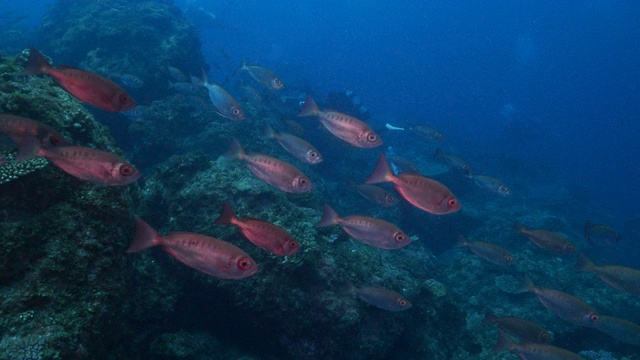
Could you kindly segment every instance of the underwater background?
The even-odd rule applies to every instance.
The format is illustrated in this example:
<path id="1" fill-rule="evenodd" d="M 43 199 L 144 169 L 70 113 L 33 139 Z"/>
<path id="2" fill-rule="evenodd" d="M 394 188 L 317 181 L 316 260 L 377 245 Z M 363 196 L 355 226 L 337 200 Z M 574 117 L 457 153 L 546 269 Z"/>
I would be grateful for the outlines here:
<path id="1" fill-rule="evenodd" d="M 71 176 L 42 157 L 17 162 L 15 143 L 0 133 L 0 359 L 512 359 L 538 348 L 487 314 L 523 318 L 539 324 L 552 335 L 546 358 L 573 358 L 555 349 L 566 349 L 586 359 L 639 359 L 640 337 L 640 263 L 640 165 L 640 3 L 632 1 L 427 1 L 291 1 L 45 0 L 3 3 L 0 13 L 0 111 L 46 123 L 76 145 L 108 151 L 127 160 L 143 174 L 139 181 L 120 188 L 95 184 Z M 136 235 L 136 216 L 160 232 L 187 231 L 223 239 L 247 252 L 261 270 L 246 279 L 218 279 L 180 262 L 159 248 L 125 254 Z M 30 47 L 36 48 L 56 66 L 67 65 L 110 78 L 136 100 L 138 106 L 125 112 L 108 112 L 76 99 L 46 76 L 24 76 Z M 397 185 L 378 184 L 396 199 L 390 205 L 359 194 L 356 188 L 371 176 L 381 153 L 402 173 L 419 173 L 446 186 L 461 204 L 461 210 L 441 215 L 417 209 Z M 286 193 L 256 178 L 241 162 L 223 159 L 234 138 L 250 153 L 263 153 L 297 166 L 314 185 L 304 193 Z M 231 226 L 214 225 L 226 200 L 241 218 L 258 218 L 286 229 L 300 245 L 300 253 L 280 257 L 251 244 Z M 327 203 L 341 216 L 360 215 L 392 222 L 411 238 L 409 246 L 391 250 L 379 248 L 337 226 L 317 227 Z M 316 117 L 298 117 L 310 95 L 323 111 L 335 110 L 365 121 L 384 142 L 374 149 L 354 146 L 333 135 Z M 278 132 L 293 134 L 313 144 L 324 158 L 320 164 L 302 162 L 263 134 L 267 124 Z M 247 118 L 238 122 L 225 116 L 201 81 L 223 87 L 241 106 Z M 393 290 L 410 302 L 410 308 L 398 313 L 361 294 L 369 286 Z M 285 87 L 274 91 L 242 67 L 243 62 L 275 72 Z M 489 242 L 514 255 L 509 265 L 501 265 Z M 571 313 L 597 310 L 597 323 L 582 323 Z M 498 326 L 518 339 L 501 347 Z M 545 231 L 542 241 L 525 229 Z M 571 295 L 548 295 L 547 288 Z M 536 286 L 525 287 L 527 276 Z"/>

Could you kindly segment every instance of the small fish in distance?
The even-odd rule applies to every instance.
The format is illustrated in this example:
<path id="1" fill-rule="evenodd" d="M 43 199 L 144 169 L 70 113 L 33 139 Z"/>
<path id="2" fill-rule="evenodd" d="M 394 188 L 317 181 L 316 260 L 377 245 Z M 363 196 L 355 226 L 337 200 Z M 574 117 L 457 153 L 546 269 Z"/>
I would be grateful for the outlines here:
<path id="1" fill-rule="evenodd" d="M 372 305 L 382 309 L 395 312 L 407 310 L 412 306 L 411 302 L 397 292 L 384 288 L 372 286 L 368 286 L 355 289 L 355 292 L 360 299 Z"/>
<path id="2" fill-rule="evenodd" d="M 260 83 L 266 87 L 272 90 L 282 90 L 284 87 L 282 80 L 272 71 L 263 67 L 258 66 L 254 65 L 249 65 L 244 61 L 239 71 L 245 71 L 256 81 Z"/>

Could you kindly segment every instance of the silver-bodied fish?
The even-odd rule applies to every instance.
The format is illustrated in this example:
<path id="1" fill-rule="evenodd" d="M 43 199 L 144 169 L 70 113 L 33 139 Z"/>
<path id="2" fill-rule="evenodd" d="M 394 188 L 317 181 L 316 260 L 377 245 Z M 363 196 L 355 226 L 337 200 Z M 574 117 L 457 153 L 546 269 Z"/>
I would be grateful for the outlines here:
<path id="1" fill-rule="evenodd" d="M 449 167 L 454 169 L 466 176 L 470 176 L 472 174 L 472 170 L 469 164 L 461 158 L 455 155 L 443 152 L 438 148 L 436 148 L 434 156 L 439 159 L 446 163 Z"/>
<path id="2" fill-rule="evenodd" d="M 528 291 L 534 293 L 543 306 L 558 316 L 575 325 L 587 327 L 595 327 L 599 319 L 600 315 L 589 305 L 580 299 L 561 291 L 552 289 L 536 287 L 526 275 L 520 291 L 524 292 Z"/>
<path id="3" fill-rule="evenodd" d="M 282 90 L 284 87 L 282 80 L 272 71 L 263 67 L 258 66 L 254 65 L 248 65 L 244 61 L 240 69 L 242 71 L 247 71 L 250 76 L 256 81 L 260 83 L 266 87 L 272 90 Z"/>
<path id="4" fill-rule="evenodd" d="M 239 232 L 250 241 L 257 246 L 274 254 L 281 256 L 288 256 L 293 255 L 299 252 L 300 248 L 297 242 L 286 230 L 265 221 L 245 216 L 242 220 L 238 218 L 228 202 L 224 202 L 223 210 L 219 218 L 214 221 L 215 224 L 219 224 L 236 226 Z"/>
<path id="5" fill-rule="evenodd" d="M 485 325 L 493 323 L 497 324 L 504 331 L 526 343 L 547 343 L 552 341 L 552 337 L 551 334 L 539 325 L 531 321 L 522 318 L 506 316 L 504 317 L 496 317 L 492 312 L 487 312 L 482 322 Z"/>
<path id="6" fill-rule="evenodd" d="M 523 224 L 516 224 L 514 229 L 515 231 L 525 235 L 535 244 L 539 247 L 555 253 L 563 254 L 574 253 L 576 249 L 574 245 L 565 237 L 559 234 L 547 230 L 537 229 L 526 229 Z"/>
<path id="7" fill-rule="evenodd" d="M 305 140 L 291 134 L 275 132 L 271 126 L 267 124 L 262 138 L 269 139 L 274 139 L 290 154 L 301 161 L 310 164 L 317 164 L 323 161 L 322 155 L 318 151 L 318 150 Z"/>
<path id="8" fill-rule="evenodd" d="M 360 195 L 366 199 L 379 205 L 385 207 L 390 207 L 396 205 L 398 202 L 398 198 L 394 195 L 388 191 L 380 187 L 375 185 L 363 184 L 352 184 L 352 185 Z"/>
<path id="9" fill-rule="evenodd" d="M 430 179 L 418 174 L 404 173 L 395 176 L 385 158 L 381 153 L 379 161 L 372 175 L 367 179 L 366 184 L 372 184 L 384 182 L 390 182 L 394 184 L 395 189 L 403 198 L 416 207 L 429 213 L 438 215 L 449 214 L 457 211 L 462 207 L 456 198 L 446 186 L 434 180 Z"/>
<path id="10" fill-rule="evenodd" d="M 520 359 L 529 360 L 582 360 L 582 358 L 576 354 L 567 350 L 554 346 L 542 344 L 530 343 L 520 345 L 514 342 L 504 330 L 499 330 L 499 335 L 498 340 L 493 350 L 495 352 L 509 351 L 517 355 Z"/>
<path id="11" fill-rule="evenodd" d="M 230 243 L 211 237 L 195 233 L 185 232 L 169 232 L 165 237 L 160 234 L 149 225 L 140 219 L 136 219 L 137 224 L 135 238 L 131 245 L 125 252 L 130 253 L 139 251 L 156 246 L 160 246 L 177 260 L 192 268 L 214 277 L 226 279 L 240 279 L 253 275 L 258 271 L 258 267 L 253 259 L 241 249 Z"/>
<path id="12" fill-rule="evenodd" d="M 219 85 L 209 82 L 206 77 L 202 80 L 192 77 L 193 83 L 202 86 L 206 87 L 210 98 L 219 115 L 232 120 L 244 120 L 246 117 L 244 112 L 236 100 L 225 90 Z"/>
<path id="13" fill-rule="evenodd" d="M 311 190 L 312 184 L 310 180 L 298 169 L 290 164 L 272 157 L 262 154 L 246 154 L 244 150 L 238 141 L 234 139 L 229 150 L 225 155 L 225 157 L 243 161 L 248 169 L 257 177 L 267 183 L 283 191 L 291 193 L 301 193 Z"/>
<path id="14" fill-rule="evenodd" d="M 76 146 L 66 146 L 64 147 L 41 148 L 39 154 L 64 171 L 78 178 L 94 183 L 104 185 L 117 186 L 130 184 L 140 178 L 141 174 L 138 170 L 126 161 L 111 153 L 104 151 L 91 148 Z"/>
<path id="15" fill-rule="evenodd" d="M 355 289 L 355 291 L 359 298 L 368 303 L 382 309 L 395 312 L 402 311 L 409 309 L 413 305 L 404 296 L 394 291 L 379 287 L 369 286 Z"/>
<path id="16" fill-rule="evenodd" d="M 354 215 L 343 218 L 338 215 L 329 205 L 325 204 L 323 216 L 316 227 L 323 227 L 337 224 L 352 237 L 369 245 L 379 248 L 388 250 L 401 248 L 410 244 L 410 238 L 401 230 L 395 225 L 383 220 L 365 216 Z"/>
<path id="17" fill-rule="evenodd" d="M 626 320 L 608 316 L 600 316 L 600 319 L 595 326 L 596 329 L 616 339 L 629 344 L 640 345 L 640 326 Z"/>
<path id="18" fill-rule="evenodd" d="M 331 111 L 321 111 L 311 96 L 308 96 L 298 116 L 302 117 L 309 116 L 317 116 L 324 127 L 336 137 L 354 146 L 364 148 L 373 148 L 382 145 L 382 141 L 376 133 L 364 122 L 356 118 L 339 112 Z"/>
<path id="19" fill-rule="evenodd" d="M 635 269 L 616 265 L 609 265 L 597 266 L 592 261 L 582 254 L 581 253 L 575 270 L 595 273 L 603 281 L 607 284 L 617 289 L 625 291 L 636 296 L 640 296 L 640 271 Z"/>
<path id="20" fill-rule="evenodd" d="M 511 195 L 511 190 L 499 180 L 495 178 L 483 175 L 471 175 L 472 180 L 481 188 L 502 196 L 506 196 Z"/>
<path id="21" fill-rule="evenodd" d="M 481 241 L 468 242 L 461 236 L 456 246 L 469 248 L 473 253 L 488 261 L 498 265 L 515 265 L 515 259 L 511 253 L 505 249 L 497 245 Z"/>

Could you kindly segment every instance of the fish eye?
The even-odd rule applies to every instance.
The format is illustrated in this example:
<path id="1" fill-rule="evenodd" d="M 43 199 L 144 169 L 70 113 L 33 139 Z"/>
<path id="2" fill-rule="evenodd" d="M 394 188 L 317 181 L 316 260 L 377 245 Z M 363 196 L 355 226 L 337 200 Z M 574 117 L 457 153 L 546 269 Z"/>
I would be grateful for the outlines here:
<path id="1" fill-rule="evenodd" d="M 506 261 L 511 262 L 514 260 L 512 256 L 508 255 L 506 256 L 505 257 Z"/>
<path id="2" fill-rule="evenodd" d="M 129 97 L 127 96 L 128 95 L 123 93 L 119 95 L 119 101 L 122 103 L 126 103 L 128 101 Z"/>
<path id="3" fill-rule="evenodd" d="M 509 191 L 509 189 L 505 186 L 500 186 L 499 191 L 503 193 L 508 193 Z"/>
<path id="4" fill-rule="evenodd" d="M 403 234 L 401 233 L 399 233 L 395 235 L 395 240 L 398 241 L 402 241 L 406 240 L 406 236 Z"/>
<path id="5" fill-rule="evenodd" d="M 294 249 L 298 248 L 298 245 L 296 241 L 290 241 L 289 243 L 289 247 L 290 249 Z"/>
<path id="6" fill-rule="evenodd" d="M 317 157 L 317 153 L 312 151 L 312 152 L 309 153 L 310 156 L 314 158 Z"/>
<path id="7" fill-rule="evenodd" d="M 456 199 L 454 198 L 452 198 L 448 200 L 448 205 L 451 207 L 453 207 L 457 205 L 458 203 Z"/>
<path id="8" fill-rule="evenodd" d="M 549 337 L 549 333 L 545 332 L 543 333 L 542 333 L 541 337 L 546 340 L 549 339 L 550 335 Z"/>
<path id="9" fill-rule="evenodd" d="M 595 314 L 591 314 L 589 318 L 589 320 L 593 322 L 597 322 L 599 319 L 599 315 Z"/>
<path id="10" fill-rule="evenodd" d="M 274 81 L 276 85 L 282 85 L 282 81 L 279 79 L 275 79 Z"/>
<path id="11" fill-rule="evenodd" d="M 130 176 L 133 174 L 134 170 L 132 166 L 125 164 L 124 164 L 120 167 L 119 171 L 120 175 L 125 176 L 125 177 Z"/>
<path id="12" fill-rule="evenodd" d="M 396 201 L 395 200 L 394 196 L 390 195 L 387 196 L 387 201 L 392 202 Z"/>
<path id="13" fill-rule="evenodd" d="M 407 301 L 403 299 L 400 299 L 398 302 L 398 304 L 402 307 L 406 306 L 407 305 Z"/>
<path id="14" fill-rule="evenodd" d="M 239 258 L 237 265 L 239 270 L 247 270 L 251 265 L 251 261 L 247 258 L 241 258 L 240 260 Z"/>
<path id="15" fill-rule="evenodd" d="M 373 142 L 377 140 L 377 136 L 375 134 L 371 133 L 367 136 L 367 139 L 368 141 Z"/>
<path id="16" fill-rule="evenodd" d="M 307 183 L 307 180 L 304 178 L 300 178 L 299 180 L 299 184 L 303 185 Z"/>
<path id="17" fill-rule="evenodd" d="M 567 251 L 571 252 L 575 250 L 575 249 L 573 245 L 567 245 L 566 247 Z"/>
<path id="18" fill-rule="evenodd" d="M 232 111 L 233 114 L 236 115 L 240 115 L 241 112 L 239 108 L 233 108 Z"/>

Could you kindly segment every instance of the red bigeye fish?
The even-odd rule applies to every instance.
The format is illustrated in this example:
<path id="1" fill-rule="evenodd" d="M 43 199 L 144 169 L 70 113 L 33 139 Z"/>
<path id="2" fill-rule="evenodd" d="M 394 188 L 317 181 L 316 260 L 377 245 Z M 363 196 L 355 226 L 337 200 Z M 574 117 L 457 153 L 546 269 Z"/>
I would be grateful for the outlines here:
<path id="1" fill-rule="evenodd" d="M 42 147 L 64 146 L 70 144 L 60 134 L 48 126 L 37 121 L 22 117 L 6 114 L 0 114 L 0 132 L 10 137 L 18 148 L 18 153 L 16 157 L 16 161 L 28 160 L 37 156 Z"/>
<path id="2" fill-rule="evenodd" d="M 404 296 L 394 291 L 379 287 L 369 286 L 355 289 L 355 292 L 360 299 L 372 305 L 385 310 L 397 312 L 409 309 L 412 305 Z"/>
<path id="3" fill-rule="evenodd" d="M 124 160 L 111 153 L 91 148 L 76 146 L 67 146 L 56 148 L 42 148 L 38 154 L 44 157 L 62 170 L 78 178 L 97 184 L 114 186 L 127 185 L 139 179 L 141 175 L 139 171 L 130 164 Z"/>
<path id="4" fill-rule="evenodd" d="M 595 327 L 600 317 L 598 313 L 589 305 L 583 301 L 573 296 L 558 290 L 536 287 L 526 275 L 524 281 L 518 292 L 532 292 L 546 308 L 561 318 L 575 325 L 587 327 Z"/>
<path id="5" fill-rule="evenodd" d="M 242 109 L 236 100 L 225 90 L 219 85 L 209 82 L 205 76 L 203 81 L 192 76 L 192 82 L 197 85 L 206 87 L 211 101 L 220 116 L 224 117 L 231 120 L 244 120 L 246 117 Z"/>
<path id="6" fill-rule="evenodd" d="M 244 61 L 240 69 L 242 71 L 247 71 L 250 76 L 256 81 L 260 83 L 266 87 L 272 90 L 282 90 L 284 87 L 284 85 L 280 78 L 272 71 L 262 67 L 254 65 L 248 65 Z"/>
<path id="7" fill-rule="evenodd" d="M 379 205 L 385 207 L 390 207 L 396 205 L 398 201 L 397 197 L 382 188 L 375 185 L 361 184 L 353 184 L 352 186 L 356 189 L 359 194 L 366 199 Z"/>
<path id="8" fill-rule="evenodd" d="M 373 173 L 366 182 L 366 184 L 372 184 L 384 182 L 389 182 L 393 183 L 396 191 L 406 200 L 411 204 L 416 207 L 432 214 L 441 215 L 453 213 L 459 210 L 461 206 L 457 199 L 446 186 L 434 180 L 430 179 L 418 174 L 408 173 L 401 173 L 397 176 L 393 174 L 385 157 L 381 153 L 379 161 Z"/>
<path id="9" fill-rule="evenodd" d="M 514 228 L 514 231 L 524 234 L 535 244 L 541 248 L 545 249 L 552 252 L 562 254 L 562 253 L 566 254 L 575 252 L 575 247 L 568 239 L 561 235 L 547 230 L 535 229 L 530 230 L 525 228 L 524 225 L 517 223 Z"/>
<path id="10" fill-rule="evenodd" d="M 592 261 L 582 254 L 581 253 L 575 270 L 596 273 L 600 279 L 609 285 L 617 289 L 625 291 L 633 295 L 640 296 L 640 271 L 638 270 L 622 266 L 612 265 L 597 266 Z"/>
<path id="11" fill-rule="evenodd" d="M 149 225 L 140 219 L 136 219 L 137 224 L 135 238 L 133 242 L 126 252 L 130 253 L 140 251 L 151 247 L 160 246 L 177 260 L 190 267 L 213 277 L 225 279 L 240 279 L 253 275 L 258 271 L 258 267 L 253 259 L 241 249 L 230 243 L 211 237 L 195 233 L 185 232 L 169 232 L 165 237 L 160 234 Z"/>
<path id="12" fill-rule="evenodd" d="M 526 343 L 544 343 L 551 342 L 552 338 L 551 334 L 539 325 L 528 320 L 520 318 L 507 316 L 498 318 L 492 312 L 487 312 L 482 322 L 483 325 L 494 323 L 498 325 L 503 330 L 515 337 Z"/>
<path id="13" fill-rule="evenodd" d="M 595 327 L 598 330 L 605 333 L 610 336 L 625 343 L 637 345 L 640 345 L 640 326 L 637 325 L 626 320 L 608 316 L 601 316 Z"/>
<path id="14" fill-rule="evenodd" d="M 27 66 L 22 74 L 37 75 L 45 74 L 52 77 L 57 85 L 80 100 L 107 111 L 114 111 L 118 112 L 132 109 L 138 104 L 120 87 L 110 80 L 94 73 L 83 70 L 65 66 L 60 66 L 54 69 L 41 54 L 35 48 L 30 48 L 29 59 Z"/>
<path id="15" fill-rule="evenodd" d="M 362 148 L 373 148 L 382 145 L 382 141 L 379 137 L 367 124 L 356 118 L 339 112 L 331 111 L 321 111 L 311 96 L 308 96 L 298 116 L 302 117 L 309 116 L 317 116 L 324 127 L 332 133 L 336 137 L 354 146 Z"/>
<path id="16" fill-rule="evenodd" d="M 509 351 L 517 355 L 520 359 L 531 360 L 582 360 L 582 358 L 576 354 L 567 350 L 557 347 L 543 344 L 529 343 L 521 345 L 514 342 L 504 330 L 499 330 L 499 335 L 498 340 L 493 350 L 495 352 Z"/>
<path id="17" fill-rule="evenodd" d="M 285 230 L 273 224 L 257 219 L 245 216 L 242 220 L 238 218 L 229 204 L 224 201 L 223 210 L 220 216 L 214 223 L 219 224 L 236 226 L 239 232 L 250 241 L 257 246 L 274 254 L 281 256 L 288 256 L 296 254 L 300 249 L 299 245 L 291 235 Z"/>
<path id="18" fill-rule="evenodd" d="M 276 133 L 271 126 L 267 124 L 262 138 L 269 139 L 276 139 L 279 144 L 289 153 L 301 161 L 310 164 L 317 164 L 323 161 L 322 155 L 309 143 L 299 137 L 286 133 Z"/>
<path id="19" fill-rule="evenodd" d="M 480 241 L 468 242 L 462 237 L 460 237 L 456 247 L 467 247 L 475 254 L 488 261 L 498 265 L 515 265 L 515 260 L 512 254 L 505 249 L 497 245 Z"/>
<path id="20" fill-rule="evenodd" d="M 487 176 L 481 175 L 470 175 L 473 180 L 479 187 L 502 196 L 507 196 L 511 194 L 511 190 L 499 180 L 495 178 Z"/>
<path id="21" fill-rule="evenodd" d="M 370 217 L 353 215 L 342 219 L 329 205 L 325 204 L 323 216 L 320 221 L 316 226 L 321 227 L 337 224 L 352 237 L 369 245 L 379 248 L 388 250 L 401 248 L 410 244 L 410 239 L 404 232 L 394 225 L 386 221 Z"/>
<path id="22" fill-rule="evenodd" d="M 261 154 L 246 154 L 244 150 L 237 140 L 234 139 L 229 150 L 224 156 L 228 158 L 237 159 L 243 161 L 248 169 L 257 177 L 267 183 L 283 191 L 291 193 L 301 193 L 311 190 L 312 184 L 310 180 L 298 169 L 292 165 L 285 162 L 269 156 Z"/>

